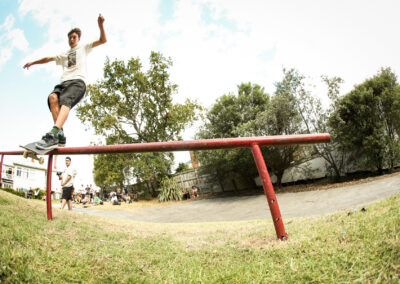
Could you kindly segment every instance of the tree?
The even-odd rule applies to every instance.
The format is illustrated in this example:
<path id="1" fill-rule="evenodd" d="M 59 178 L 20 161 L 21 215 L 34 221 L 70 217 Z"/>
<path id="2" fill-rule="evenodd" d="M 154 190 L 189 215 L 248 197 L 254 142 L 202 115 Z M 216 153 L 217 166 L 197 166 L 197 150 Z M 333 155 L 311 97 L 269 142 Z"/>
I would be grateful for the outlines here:
<path id="1" fill-rule="evenodd" d="M 379 70 L 378 74 L 357 86 L 340 100 L 337 110 L 333 113 L 329 121 L 332 128 L 335 129 L 335 137 L 339 139 L 346 149 L 352 153 L 353 159 L 360 166 L 367 168 L 376 168 L 380 174 L 385 167 L 393 169 L 400 156 L 399 134 L 400 116 L 400 89 L 396 75 L 388 68 Z"/>
<path id="2" fill-rule="evenodd" d="M 195 136 L 199 139 L 226 138 L 237 137 L 236 128 L 245 123 L 254 119 L 259 112 L 264 110 L 268 104 L 269 100 L 269 95 L 265 92 L 263 88 L 256 84 L 244 83 L 238 86 L 238 94 L 226 94 L 217 99 L 216 103 L 213 105 L 206 115 L 206 120 L 204 124 Z M 252 178 L 256 174 L 257 170 L 254 164 L 250 149 L 235 149 L 233 150 L 224 150 L 202 151 L 196 153 L 202 165 L 201 171 L 208 174 L 213 178 L 220 183 L 223 190 L 223 182 L 226 178 L 238 176 L 246 180 L 250 183 L 254 183 Z"/>
<path id="3" fill-rule="evenodd" d="M 292 69 L 289 70 L 283 69 L 284 78 L 275 84 L 276 90 L 270 102 L 265 110 L 258 113 L 254 120 L 248 121 L 235 130 L 239 135 L 250 136 L 285 135 L 304 133 L 305 130 L 303 126 L 299 110 L 298 98 L 300 93 L 305 92 L 303 80 L 304 76 L 300 75 L 296 70 Z M 277 187 L 281 186 L 282 178 L 285 170 L 290 167 L 304 161 L 305 156 L 304 149 L 297 145 L 292 146 L 278 147 L 267 147 L 262 149 L 262 151 L 268 167 L 277 177 Z"/>
<path id="4" fill-rule="evenodd" d="M 303 91 L 299 93 L 298 102 L 298 109 L 306 130 L 306 133 L 331 133 L 334 138 L 333 143 L 327 143 L 315 144 L 312 146 L 313 150 L 313 154 L 322 158 L 326 161 L 328 172 L 337 179 L 340 179 L 345 173 L 345 168 L 347 153 L 340 141 L 335 135 L 335 131 L 328 123 L 329 118 L 338 108 L 340 85 L 344 82 L 340 77 L 334 77 L 330 78 L 326 76 L 322 76 L 322 81 L 327 85 L 327 95 L 330 101 L 330 106 L 326 109 L 322 107 L 321 100 L 317 97 L 313 96 L 310 92 L 303 89 Z"/>
<path id="5" fill-rule="evenodd" d="M 190 169 L 190 167 L 185 163 L 179 163 L 179 164 L 175 171 L 177 173 L 179 173 Z"/>
<path id="6" fill-rule="evenodd" d="M 193 123 L 198 117 L 198 112 L 202 107 L 195 102 L 188 99 L 183 104 L 173 103 L 172 95 L 177 94 L 177 85 L 170 82 L 168 72 L 172 62 L 170 58 L 163 57 L 160 53 L 152 52 L 150 56 L 150 63 L 147 71 L 142 71 L 142 65 L 139 59 L 131 58 L 127 63 L 117 60 L 111 62 L 107 59 L 104 66 L 104 78 L 96 83 L 88 86 L 88 94 L 83 103 L 77 109 L 77 115 L 83 123 L 93 128 L 96 134 L 105 137 L 106 145 L 128 143 L 134 143 L 157 142 L 182 139 L 180 134 L 185 128 Z M 115 173 L 109 172 L 102 173 L 104 163 L 124 164 L 124 168 L 130 167 L 130 173 L 141 181 L 153 181 L 169 173 L 173 162 L 173 155 L 169 153 L 147 153 L 130 155 L 128 159 L 119 154 L 113 158 L 100 158 L 99 167 L 95 162 L 95 171 L 99 175 L 98 182 L 112 179 Z M 120 182 L 121 178 L 119 177 L 114 180 Z"/>

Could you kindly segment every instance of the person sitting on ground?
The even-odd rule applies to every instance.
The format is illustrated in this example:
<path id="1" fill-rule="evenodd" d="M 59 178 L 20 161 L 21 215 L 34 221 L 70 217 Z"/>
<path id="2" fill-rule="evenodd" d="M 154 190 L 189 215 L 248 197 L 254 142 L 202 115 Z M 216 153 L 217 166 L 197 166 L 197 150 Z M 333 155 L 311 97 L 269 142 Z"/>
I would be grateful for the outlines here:
<path id="1" fill-rule="evenodd" d="M 183 200 L 187 200 L 190 199 L 190 195 L 187 189 L 185 187 L 183 195 Z"/>
<path id="2" fill-rule="evenodd" d="M 138 202 L 138 195 L 137 191 L 133 191 L 130 196 L 131 198 L 131 203 L 133 201 Z"/>
<path id="3" fill-rule="evenodd" d="M 124 190 L 121 195 L 122 200 L 126 203 L 131 203 L 131 198 L 127 192 L 126 194 Z"/>
<path id="4" fill-rule="evenodd" d="M 85 198 L 82 199 L 81 202 L 84 206 L 85 205 L 91 202 L 90 201 L 88 194 L 87 196 L 86 194 Z"/>
<path id="5" fill-rule="evenodd" d="M 101 200 L 97 194 L 95 194 L 92 204 L 95 205 L 95 206 L 101 204 L 99 205 L 103 205 L 103 201 Z"/>
<path id="6" fill-rule="evenodd" d="M 119 202 L 123 201 L 122 200 L 122 197 L 121 190 L 118 186 L 117 188 L 116 195 Z"/>
<path id="7" fill-rule="evenodd" d="M 198 196 L 198 190 L 197 186 L 193 185 L 192 188 L 192 196 L 193 198 L 197 198 Z"/>
<path id="8" fill-rule="evenodd" d="M 111 199 L 111 201 L 110 199 L 112 205 L 121 205 L 121 204 L 118 199 L 116 194 L 114 194 L 116 193 L 112 194 Z"/>
<path id="9" fill-rule="evenodd" d="M 111 191 L 108 197 L 109 197 L 110 202 L 111 200 L 111 199 L 116 193 L 113 191 Z"/>
<path id="10" fill-rule="evenodd" d="M 75 201 L 76 199 L 76 203 L 81 203 L 82 201 L 82 193 L 78 193 L 76 196 Z"/>

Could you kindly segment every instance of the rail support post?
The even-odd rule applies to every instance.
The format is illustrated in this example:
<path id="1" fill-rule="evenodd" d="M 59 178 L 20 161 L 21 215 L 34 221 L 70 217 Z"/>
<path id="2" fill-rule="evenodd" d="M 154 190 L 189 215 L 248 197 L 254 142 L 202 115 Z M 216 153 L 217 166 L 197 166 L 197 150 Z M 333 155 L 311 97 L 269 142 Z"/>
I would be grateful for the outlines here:
<path id="1" fill-rule="evenodd" d="M 2 168 L 3 164 L 4 154 L 1 155 L 0 168 L 0 187 L 2 187 Z"/>
<path id="2" fill-rule="evenodd" d="M 52 170 L 53 154 L 49 154 L 48 159 L 47 176 L 46 195 L 47 210 L 47 214 L 48 220 L 52 220 L 52 209 L 51 192 L 51 188 Z"/>
<path id="3" fill-rule="evenodd" d="M 260 148 L 258 144 L 252 144 L 252 151 L 255 162 L 262 182 L 263 187 L 268 203 L 272 217 L 275 229 L 278 239 L 283 240 L 287 240 L 287 235 L 285 231 L 280 211 L 274 190 L 264 159 Z"/>

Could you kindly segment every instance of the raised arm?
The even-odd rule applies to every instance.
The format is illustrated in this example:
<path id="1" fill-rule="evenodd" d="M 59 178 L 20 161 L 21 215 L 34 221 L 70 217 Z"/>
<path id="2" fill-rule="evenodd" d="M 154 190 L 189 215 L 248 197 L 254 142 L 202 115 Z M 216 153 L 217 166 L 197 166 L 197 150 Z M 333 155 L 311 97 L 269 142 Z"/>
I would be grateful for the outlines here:
<path id="1" fill-rule="evenodd" d="M 103 16 L 100 13 L 98 19 L 98 24 L 100 31 L 100 36 L 99 40 L 93 42 L 93 43 L 92 47 L 96 47 L 107 42 L 106 36 L 103 24 L 105 20 Z"/>
<path id="2" fill-rule="evenodd" d="M 26 63 L 23 67 L 23 68 L 28 69 L 29 69 L 30 66 L 38 64 L 43 64 L 53 61 L 55 61 L 55 58 L 53 57 L 44 57 L 44 58 L 31 62 Z"/>

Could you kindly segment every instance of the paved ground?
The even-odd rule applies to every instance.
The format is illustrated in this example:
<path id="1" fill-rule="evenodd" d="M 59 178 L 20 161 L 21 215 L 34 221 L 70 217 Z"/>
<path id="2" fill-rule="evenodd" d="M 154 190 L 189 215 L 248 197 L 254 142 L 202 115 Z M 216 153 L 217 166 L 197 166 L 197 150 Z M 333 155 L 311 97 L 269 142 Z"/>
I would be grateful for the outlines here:
<path id="1" fill-rule="evenodd" d="M 135 212 L 123 210 L 101 210 L 81 208 L 75 208 L 72 210 L 85 214 L 94 215 L 112 218 L 133 220 L 149 222 L 174 223 L 184 223 L 226 221 L 265 219 L 271 218 L 266 198 L 263 194 L 258 196 L 232 197 L 225 198 L 205 199 L 191 202 L 187 202 L 163 207 L 139 209 Z M 301 217 L 328 214 L 340 210 L 351 208 L 358 207 L 381 200 L 400 193 L 400 175 L 394 176 L 361 184 L 325 190 L 313 191 L 294 193 L 287 193 L 277 194 L 277 198 L 281 211 L 282 217 Z"/>

